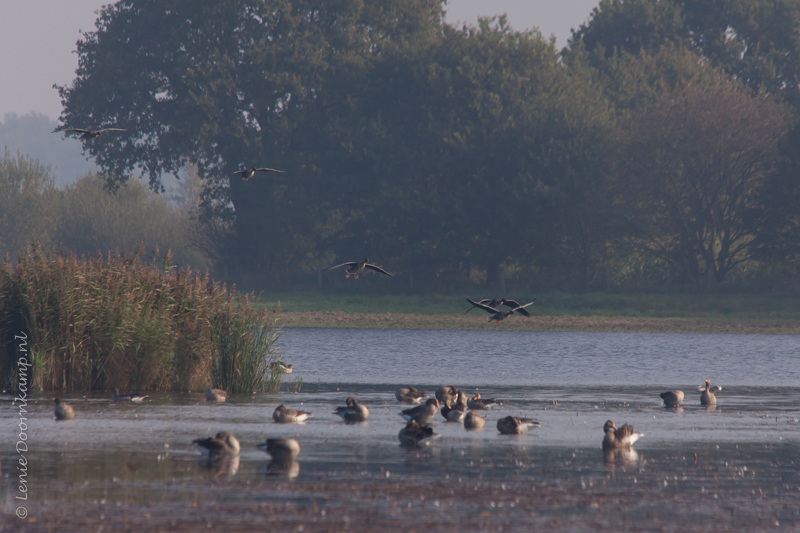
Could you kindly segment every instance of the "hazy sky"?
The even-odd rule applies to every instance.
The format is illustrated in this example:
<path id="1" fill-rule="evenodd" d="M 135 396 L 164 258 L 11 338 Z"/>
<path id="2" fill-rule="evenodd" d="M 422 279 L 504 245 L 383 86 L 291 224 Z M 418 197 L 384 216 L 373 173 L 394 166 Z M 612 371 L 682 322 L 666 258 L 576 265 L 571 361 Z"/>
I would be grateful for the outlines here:
<path id="1" fill-rule="evenodd" d="M 101 0 L 0 0 L 0 68 L 0 121 L 6 113 L 24 114 L 35 111 L 56 120 L 61 110 L 60 100 L 52 84 L 65 85 L 72 81 L 77 64 L 77 56 L 74 52 L 76 42 L 80 37 L 80 31 L 93 31 L 96 13 L 105 2 Z M 571 29 L 586 21 L 593 7 L 597 5 L 598 0 L 450 0 L 447 10 L 447 21 L 453 23 L 460 21 L 475 24 L 478 17 L 507 13 L 511 25 L 515 30 L 537 26 L 545 37 L 556 35 L 559 48 L 565 45 Z"/>

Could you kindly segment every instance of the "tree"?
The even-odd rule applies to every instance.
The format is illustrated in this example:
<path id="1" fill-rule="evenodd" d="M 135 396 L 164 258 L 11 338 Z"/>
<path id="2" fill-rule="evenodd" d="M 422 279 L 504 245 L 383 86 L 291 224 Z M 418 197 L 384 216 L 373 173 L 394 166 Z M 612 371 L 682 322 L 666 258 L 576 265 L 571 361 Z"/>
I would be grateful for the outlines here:
<path id="1" fill-rule="evenodd" d="M 676 274 L 698 284 L 706 278 L 719 282 L 736 266 L 754 257 L 760 244 L 758 218 L 771 210 L 763 194 L 773 173 L 779 141 L 788 129 L 790 116 L 785 107 L 766 97 L 753 98 L 737 82 L 726 77 L 717 69 L 707 69 L 705 83 L 679 84 L 672 90 L 663 93 L 653 104 L 638 111 L 625 124 L 618 157 L 619 191 L 619 207 L 628 211 L 632 243 L 665 262 Z"/>
<path id="2" fill-rule="evenodd" d="M 796 60 L 800 52 L 800 0 L 602 0 L 593 11 L 590 21 L 574 31 L 565 54 L 569 56 L 585 49 L 594 66 L 602 70 L 604 61 L 621 54 L 637 55 L 642 51 L 654 54 L 663 46 L 676 46 L 690 49 L 730 76 L 735 78 L 756 93 L 762 90 L 783 98 L 800 111 L 800 61 Z"/>

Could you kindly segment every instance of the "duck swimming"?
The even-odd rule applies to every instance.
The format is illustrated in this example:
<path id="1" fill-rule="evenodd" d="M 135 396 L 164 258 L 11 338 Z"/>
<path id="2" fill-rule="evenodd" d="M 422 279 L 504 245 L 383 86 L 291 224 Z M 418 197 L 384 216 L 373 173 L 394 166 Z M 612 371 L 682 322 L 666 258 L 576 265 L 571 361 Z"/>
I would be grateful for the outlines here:
<path id="1" fill-rule="evenodd" d="M 267 439 L 265 443 L 257 445 L 257 448 L 264 451 L 270 455 L 274 461 L 289 461 L 294 459 L 299 455 L 300 449 L 299 443 L 294 439 Z"/>
<path id="2" fill-rule="evenodd" d="M 421 425 L 425 424 L 435 417 L 435 415 L 439 408 L 439 403 L 436 398 L 427 399 L 426 404 L 404 410 L 399 414 L 408 422 L 414 421 Z"/>
<path id="3" fill-rule="evenodd" d="M 464 425 L 465 429 L 472 430 L 482 429 L 485 424 L 485 418 L 477 412 L 473 411 L 469 411 L 466 415 L 464 419 Z"/>
<path id="4" fill-rule="evenodd" d="M 213 459 L 225 456 L 229 456 L 238 455 L 240 451 L 240 443 L 231 432 L 227 431 L 216 433 L 215 437 L 194 440 L 193 444 L 200 450 L 203 455 L 208 455 L 209 459 Z"/>
<path id="5" fill-rule="evenodd" d="M 293 372 L 294 364 L 287 364 L 282 361 L 275 361 L 269 364 L 273 372 L 281 371 L 286 374 L 290 374 Z"/>
<path id="6" fill-rule="evenodd" d="M 341 417 L 344 421 L 349 423 L 356 422 L 363 422 L 369 417 L 369 411 L 366 406 L 360 405 L 355 398 L 349 396 L 346 400 L 346 407 L 338 407 L 333 414 Z"/>
<path id="7" fill-rule="evenodd" d="M 432 428 L 428 426 L 422 425 L 412 419 L 398 434 L 398 439 L 402 446 L 413 447 L 417 447 L 422 444 L 426 444 L 433 439 L 439 437 L 439 435 L 434 433 Z"/>
<path id="8" fill-rule="evenodd" d="M 492 409 L 496 407 L 499 403 L 494 399 L 487 399 L 481 398 L 480 393 L 476 393 L 476 395 L 472 398 L 467 401 L 467 405 L 469 409 L 476 410 L 483 410 Z"/>
<path id="9" fill-rule="evenodd" d="M 665 407 L 678 407 L 683 400 L 684 399 L 684 395 L 683 391 L 678 390 L 674 390 L 661 393 L 660 396 L 664 402 Z"/>
<path id="10" fill-rule="evenodd" d="M 528 432 L 532 429 L 540 427 L 539 422 L 526 418 L 508 416 L 497 420 L 497 428 L 501 434 L 511 434 L 520 435 Z"/>
<path id="11" fill-rule="evenodd" d="M 117 387 L 112 388 L 113 393 L 112 397 L 112 401 L 123 401 L 138 402 L 142 402 L 147 396 L 137 394 L 133 393 L 121 393 Z"/>
<path id="12" fill-rule="evenodd" d="M 272 416 L 274 421 L 277 423 L 294 424 L 302 422 L 314 416 L 310 413 L 305 411 L 287 408 L 281 403 L 274 411 Z"/>
<path id="13" fill-rule="evenodd" d="M 427 393 L 421 392 L 415 388 L 410 386 L 398 389 L 395 394 L 396 398 L 400 403 L 411 404 L 417 404 L 421 402 L 421 400 L 427 396 Z"/>
<path id="14" fill-rule="evenodd" d="M 221 389 L 216 389 L 208 388 L 205 392 L 207 402 L 225 402 L 228 396 L 227 392 Z"/>
<path id="15" fill-rule="evenodd" d="M 324 271 L 335 269 L 343 266 L 347 266 L 346 274 L 345 278 L 349 278 L 352 273 L 355 279 L 358 279 L 360 274 L 366 269 L 370 269 L 388 276 L 390 277 L 394 276 L 378 266 L 368 263 L 369 259 L 365 257 L 365 260 L 360 262 L 349 262 L 325 268 Z"/>
<path id="16" fill-rule="evenodd" d="M 74 409 L 69 405 L 60 401 L 59 397 L 54 399 L 55 407 L 54 412 L 56 420 L 73 420 L 75 415 Z"/>

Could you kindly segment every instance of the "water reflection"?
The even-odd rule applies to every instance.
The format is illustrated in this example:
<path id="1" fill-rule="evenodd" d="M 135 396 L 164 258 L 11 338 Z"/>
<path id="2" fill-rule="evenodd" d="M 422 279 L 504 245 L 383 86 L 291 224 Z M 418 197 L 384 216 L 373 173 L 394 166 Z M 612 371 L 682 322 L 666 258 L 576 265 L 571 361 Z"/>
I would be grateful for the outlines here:
<path id="1" fill-rule="evenodd" d="M 209 470 L 213 474 L 213 478 L 217 479 L 221 478 L 230 481 L 239 470 L 240 462 L 240 458 L 237 454 L 236 456 L 219 456 L 211 458 L 207 456 L 203 457 L 198 460 L 198 465 L 202 468 Z"/>
<path id="2" fill-rule="evenodd" d="M 300 463 L 292 459 L 287 459 L 274 459 L 269 462 L 266 467 L 266 474 L 269 476 L 282 477 L 291 480 L 297 478 L 300 472 Z"/>

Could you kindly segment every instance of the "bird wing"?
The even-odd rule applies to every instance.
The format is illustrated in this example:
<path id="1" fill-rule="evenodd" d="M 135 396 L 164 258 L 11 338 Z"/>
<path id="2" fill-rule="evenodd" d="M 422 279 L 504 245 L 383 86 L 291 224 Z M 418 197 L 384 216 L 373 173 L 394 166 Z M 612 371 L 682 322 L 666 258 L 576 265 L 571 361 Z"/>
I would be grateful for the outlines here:
<path id="1" fill-rule="evenodd" d="M 417 407 L 406 409 L 402 411 L 402 415 L 412 416 L 412 417 L 417 415 L 417 414 L 421 413 L 424 407 L 422 406 L 417 406 Z"/>
<path id="2" fill-rule="evenodd" d="M 480 304 L 484 304 L 484 305 L 489 303 L 493 300 L 491 299 L 483 299 L 479 301 Z M 473 306 L 465 312 L 465 314 L 477 307 L 475 306 Z"/>
<path id="3" fill-rule="evenodd" d="M 260 168 L 254 169 L 257 171 L 274 172 L 283 173 L 283 171 L 275 169 L 268 168 L 264 167 L 265 168 Z"/>
<path id="4" fill-rule="evenodd" d="M 379 272 L 388 276 L 392 277 L 394 276 L 383 269 L 374 265 L 369 264 L 365 264 L 365 268 L 366 268 Z"/>
<path id="5" fill-rule="evenodd" d="M 624 443 L 632 443 L 636 441 L 640 435 L 636 434 L 632 425 L 628 424 L 625 424 L 616 430 L 616 439 Z"/>
<path id="6" fill-rule="evenodd" d="M 90 130 L 77 128 L 73 128 L 69 129 L 66 129 L 61 131 L 68 132 L 90 133 Z"/>
<path id="7" fill-rule="evenodd" d="M 236 171 L 232 174 L 241 174 L 243 175 L 249 172 L 251 170 L 249 169 L 246 169 L 242 170 Z"/>
<path id="8" fill-rule="evenodd" d="M 712 386 L 710 390 L 715 393 L 721 391 L 722 389 L 722 387 L 718 385 L 714 385 L 716 386 Z"/>
<path id="9" fill-rule="evenodd" d="M 99 133 L 100 133 L 108 131 L 127 131 L 126 129 L 114 128 L 104 128 L 96 131 Z"/>
<path id="10" fill-rule="evenodd" d="M 343 263 L 338 265 L 327 267 L 322 271 L 326 271 L 344 266 L 352 266 L 357 264 L 357 262 L 346 262 L 348 263 Z"/>
<path id="11" fill-rule="evenodd" d="M 475 307 L 477 307 L 486 311 L 490 313 L 495 314 L 499 312 L 498 310 L 494 308 L 479 302 L 476 302 L 468 298 L 467 297 L 467 301 L 473 305 Z"/>
<path id="12" fill-rule="evenodd" d="M 507 301 L 507 304 L 517 304 L 516 307 L 512 307 L 512 312 L 516 312 L 528 317 L 532 316 L 523 308 L 525 308 L 535 303 L 536 298 L 530 302 L 524 305 L 520 305 L 515 302 L 511 301 Z"/>

